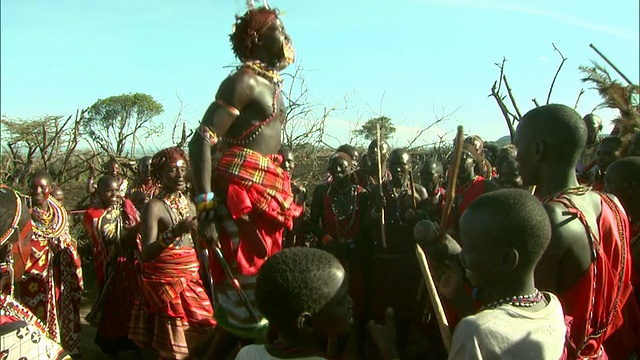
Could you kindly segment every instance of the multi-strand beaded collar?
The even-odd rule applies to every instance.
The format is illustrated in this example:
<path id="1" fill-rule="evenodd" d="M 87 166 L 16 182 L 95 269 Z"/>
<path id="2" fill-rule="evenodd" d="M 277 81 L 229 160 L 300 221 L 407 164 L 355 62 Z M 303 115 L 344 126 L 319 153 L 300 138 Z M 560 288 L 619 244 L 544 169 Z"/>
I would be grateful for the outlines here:
<path id="1" fill-rule="evenodd" d="M 176 217 L 176 223 L 188 217 L 190 212 L 189 203 L 187 199 L 184 194 L 180 190 L 176 193 L 168 193 L 164 191 L 160 191 L 156 196 L 156 198 L 164 202 L 171 210 Z M 180 248 L 183 244 L 183 240 L 191 240 L 188 234 L 177 237 L 173 245 L 176 249 Z"/>
<path id="2" fill-rule="evenodd" d="M 51 197 L 48 198 L 48 211 L 44 211 L 34 206 L 32 209 L 33 229 L 34 237 L 43 238 L 59 236 L 65 229 L 67 222 L 67 213 L 57 201 Z"/>

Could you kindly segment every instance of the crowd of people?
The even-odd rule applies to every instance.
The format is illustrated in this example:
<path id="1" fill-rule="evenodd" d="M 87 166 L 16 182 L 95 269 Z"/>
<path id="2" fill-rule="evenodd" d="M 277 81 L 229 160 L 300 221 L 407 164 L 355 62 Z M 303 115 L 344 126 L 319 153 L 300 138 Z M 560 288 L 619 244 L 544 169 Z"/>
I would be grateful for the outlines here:
<path id="1" fill-rule="evenodd" d="M 136 179 L 123 177 L 116 159 L 109 159 L 100 178 L 92 172 L 86 187 L 92 202 L 84 214 L 84 227 L 94 246 L 94 267 L 101 293 L 85 319 L 97 328 L 96 342 L 106 357 L 117 358 L 125 351 L 154 350 L 161 359 L 502 359 L 637 359 L 640 355 L 640 133 L 637 129 L 629 143 L 614 134 L 600 139 L 601 120 L 591 113 L 583 117 L 567 106 L 554 104 L 536 107 L 521 118 L 513 144 L 490 151 L 479 136 L 468 136 L 443 163 L 433 158 L 416 165 L 405 148 L 392 149 L 384 139 L 373 140 L 363 154 L 349 143 L 338 147 L 328 160 L 326 177 L 310 194 L 292 178 L 296 154 L 280 145 L 281 131 L 286 119 L 279 71 L 294 61 L 293 47 L 276 10 L 257 6 L 238 18 L 230 41 L 242 65 L 223 81 L 186 151 L 175 146 L 139 160 Z M 46 172 L 33 173 L 25 196 L 5 186 L 0 189 L 0 337 L 0 359 L 39 359 L 80 358 L 80 303 L 84 281 L 76 241 L 70 236 L 68 213 L 61 201 L 63 195 Z M 437 303 L 431 300 L 415 245 L 425 250 L 452 337 L 445 336 Z M 446 180 L 456 184 L 448 212 Z"/>

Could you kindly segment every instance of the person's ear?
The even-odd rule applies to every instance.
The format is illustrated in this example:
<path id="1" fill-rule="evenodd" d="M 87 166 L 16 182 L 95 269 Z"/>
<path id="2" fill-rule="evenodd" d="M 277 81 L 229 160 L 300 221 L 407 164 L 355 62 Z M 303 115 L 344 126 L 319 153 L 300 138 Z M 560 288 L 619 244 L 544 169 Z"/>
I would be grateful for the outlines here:
<path id="1" fill-rule="evenodd" d="M 534 159 L 538 161 L 542 159 L 544 156 L 546 148 L 542 142 L 537 141 L 534 145 Z"/>
<path id="2" fill-rule="evenodd" d="M 304 333 L 308 334 L 313 333 L 314 329 L 314 324 L 312 315 L 306 312 L 301 314 L 298 318 L 297 323 L 298 330 L 299 330 Z"/>
<path id="3" fill-rule="evenodd" d="M 515 269 L 519 262 L 519 254 L 517 250 L 513 248 L 508 248 L 503 251 L 503 255 L 501 261 L 501 267 L 504 272 L 509 272 Z"/>

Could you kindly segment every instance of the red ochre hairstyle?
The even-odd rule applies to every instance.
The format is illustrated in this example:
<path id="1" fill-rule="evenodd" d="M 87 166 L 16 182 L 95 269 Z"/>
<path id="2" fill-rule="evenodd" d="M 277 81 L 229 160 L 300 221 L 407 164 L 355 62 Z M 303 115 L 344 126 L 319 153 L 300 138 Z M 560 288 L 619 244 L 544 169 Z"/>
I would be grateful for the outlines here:
<path id="1" fill-rule="evenodd" d="M 180 148 L 176 147 L 164 148 L 166 149 L 161 150 L 154 155 L 151 162 L 150 171 L 150 175 L 153 180 L 160 183 L 161 176 L 163 169 L 173 161 L 181 160 L 185 160 L 188 168 L 188 159 L 185 151 Z"/>
<path id="2" fill-rule="evenodd" d="M 232 48 L 237 58 L 242 61 L 246 61 L 250 60 L 254 45 L 258 45 L 258 40 L 263 31 L 274 21 L 278 18 L 279 13 L 277 9 L 272 9 L 264 7 L 257 7 L 249 10 L 241 17 L 237 16 L 233 32 L 230 37 Z"/>

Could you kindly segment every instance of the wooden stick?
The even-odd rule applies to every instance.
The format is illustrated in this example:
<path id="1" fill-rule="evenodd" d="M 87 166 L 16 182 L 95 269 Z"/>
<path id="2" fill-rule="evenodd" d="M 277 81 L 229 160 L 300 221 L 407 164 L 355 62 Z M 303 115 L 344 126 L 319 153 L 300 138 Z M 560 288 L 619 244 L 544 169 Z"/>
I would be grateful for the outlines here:
<path id="1" fill-rule="evenodd" d="M 589 44 L 589 48 L 590 47 L 608 64 L 629 84 L 627 85 L 634 85 L 618 68 L 603 54 L 592 44 Z"/>
<path id="2" fill-rule="evenodd" d="M 413 174 L 412 170 L 409 170 L 409 177 L 410 189 L 410 193 L 412 197 L 413 204 L 413 208 L 414 210 L 417 209 L 417 202 L 415 194 L 415 189 L 413 177 L 412 172 Z"/>
<path id="3" fill-rule="evenodd" d="M 451 168 L 451 172 L 448 176 L 448 184 L 445 196 L 445 205 L 442 211 L 439 228 L 439 237 L 438 242 L 443 242 L 446 233 L 449 217 L 455 197 L 456 183 L 458 173 L 461 160 L 463 143 L 464 139 L 463 128 L 462 126 L 458 126 L 455 144 L 455 150 L 453 167 Z"/>
<path id="4" fill-rule="evenodd" d="M 382 184 L 382 174 L 381 155 L 382 157 L 381 148 L 381 142 L 380 125 L 378 122 L 376 125 L 377 153 L 377 171 L 379 183 L 379 187 L 380 195 L 384 196 Z M 385 220 L 385 211 L 384 207 L 381 207 L 380 212 L 381 219 L 380 223 L 381 227 L 381 239 L 383 248 L 386 248 Z"/>
<path id="5" fill-rule="evenodd" d="M 449 353 L 451 346 L 451 331 L 442 304 L 438 295 L 437 296 L 437 291 L 429 266 L 427 259 L 420 245 L 416 244 L 416 255 L 418 259 L 428 291 L 431 302 L 435 311 L 436 318 L 438 323 L 442 338 L 447 353 Z"/>

